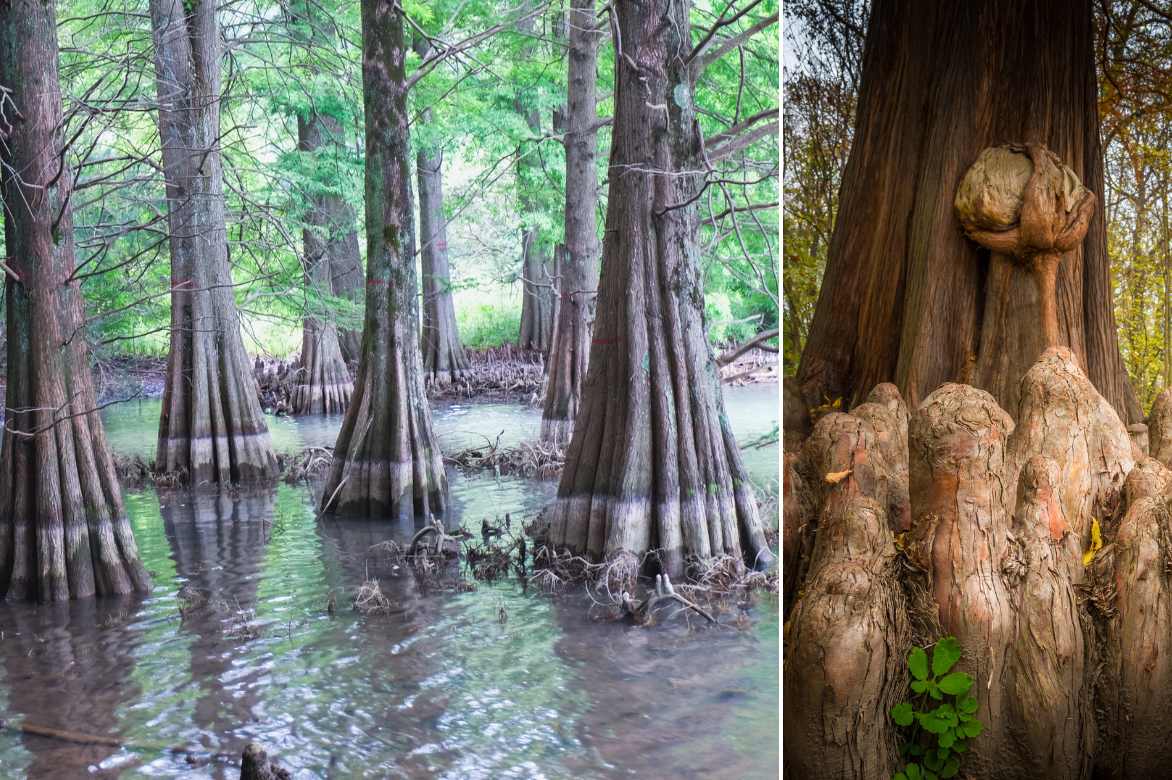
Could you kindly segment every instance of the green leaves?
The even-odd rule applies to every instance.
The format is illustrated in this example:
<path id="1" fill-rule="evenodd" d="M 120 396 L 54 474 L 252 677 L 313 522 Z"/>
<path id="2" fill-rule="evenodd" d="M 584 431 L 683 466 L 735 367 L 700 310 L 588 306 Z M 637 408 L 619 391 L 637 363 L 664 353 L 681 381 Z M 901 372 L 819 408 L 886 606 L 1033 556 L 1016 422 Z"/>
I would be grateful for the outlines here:
<path id="1" fill-rule="evenodd" d="M 938 641 L 934 649 L 932 660 L 932 670 L 934 675 L 939 676 L 945 674 L 960 659 L 962 651 L 958 642 L 954 637 L 946 637 Z"/>
<path id="2" fill-rule="evenodd" d="M 922 648 L 916 647 L 911 650 L 908 657 L 908 667 L 913 677 L 918 681 L 925 681 L 928 677 L 928 671 L 927 656 L 925 652 Z"/>
<path id="3" fill-rule="evenodd" d="M 966 673 L 952 670 L 962 656 L 962 649 L 955 637 L 944 637 L 932 649 L 930 665 L 927 649 L 915 647 L 907 655 L 907 666 L 912 679 L 910 685 L 913 697 L 894 706 L 889 713 L 902 732 L 901 754 L 907 762 L 902 770 L 893 776 L 895 780 L 933 780 L 956 777 L 960 769 L 960 756 L 968 751 L 968 741 L 982 734 L 983 725 L 974 717 L 979 705 L 977 699 L 970 693 L 974 680 Z"/>
<path id="4" fill-rule="evenodd" d="M 954 672 L 947 675 L 940 680 L 939 687 L 945 693 L 950 695 L 959 696 L 968 692 L 972 685 L 972 678 L 967 674 L 960 672 Z"/>
<path id="5" fill-rule="evenodd" d="M 902 702 L 891 709 L 891 717 L 898 726 L 910 726 L 914 720 L 914 711 L 910 702 Z"/>

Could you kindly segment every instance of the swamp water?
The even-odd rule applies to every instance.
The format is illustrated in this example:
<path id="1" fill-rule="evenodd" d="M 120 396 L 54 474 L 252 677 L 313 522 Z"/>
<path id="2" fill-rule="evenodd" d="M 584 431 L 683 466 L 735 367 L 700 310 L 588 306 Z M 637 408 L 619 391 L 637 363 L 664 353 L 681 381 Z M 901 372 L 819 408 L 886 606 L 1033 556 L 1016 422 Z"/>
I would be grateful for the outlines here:
<path id="1" fill-rule="evenodd" d="M 384 592 L 396 606 L 392 614 L 363 616 L 350 609 L 353 592 L 369 575 L 368 546 L 389 538 L 406 540 L 414 530 L 371 522 L 316 520 L 310 487 L 283 485 L 234 495 L 146 490 L 127 494 L 127 507 L 141 553 L 155 585 L 146 598 L 93 600 L 60 606 L 0 605 L 0 717 L 33 726 L 111 738 L 110 743 L 89 745 L 0 729 L 0 777 L 236 777 L 240 752 L 248 741 L 258 741 L 298 777 L 554 778 L 559 777 L 774 778 L 778 771 L 779 610 L 776 597 L 760 596 L 743 628 L 709 628 L 680 618 L 649 629 L 591 619 L 600 613 L 580 591 L 554 598 L 523 589 L 513 576 L 468 592 L 421 591 L 412 576 L 379 578 Z M 556 483 L 449 472 L 455 518 L 476 533 L 481 519 L 511 514 L 515 528 L 553 498 Z M 498 438 L 504 446 L 538 434 L 540 410 L 515 404 L 440 403 L 433 414 L 445 453 Z M 119 453 L 153 456 L 160 402 L 143 400 L 105 410 L 110 445 Z M 777 385 L 758 385 L 725 389 L 729 418 L 740 441 L 748 443 L 777 426 Z M 268 418 L 277 450 L 332 444 L 341 418 Z M 778 448 L 776 444 L 743 451 L 754 480 L 776 492 Z M 183 589 L 207 593 L 210 607 L 179 615 Z"/>

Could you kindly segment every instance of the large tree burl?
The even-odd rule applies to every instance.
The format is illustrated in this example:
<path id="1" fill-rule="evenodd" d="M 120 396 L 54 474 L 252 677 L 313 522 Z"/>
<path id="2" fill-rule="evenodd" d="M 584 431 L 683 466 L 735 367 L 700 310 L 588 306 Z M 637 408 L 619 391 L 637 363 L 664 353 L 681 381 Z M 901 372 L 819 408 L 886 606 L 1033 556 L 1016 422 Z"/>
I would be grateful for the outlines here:
<path id="1" fill-rule="evenodd" d="M 1063 255 L 1078 246 L 1086 234 L 1096 203 L 1095 195 L 1085 188 L 1071 169 L 1065 166 L 1057 156 L 1041 144 L 994 146 L 984 150 L 962 179 L 954 200 L 955 212 L 970 239 L 993 252 L 1012 257 L 1032 274 L 1038 291 L 1044 347 L 1059 346 L 1059 337 L 1056 298 L 1057 269 Z"/>

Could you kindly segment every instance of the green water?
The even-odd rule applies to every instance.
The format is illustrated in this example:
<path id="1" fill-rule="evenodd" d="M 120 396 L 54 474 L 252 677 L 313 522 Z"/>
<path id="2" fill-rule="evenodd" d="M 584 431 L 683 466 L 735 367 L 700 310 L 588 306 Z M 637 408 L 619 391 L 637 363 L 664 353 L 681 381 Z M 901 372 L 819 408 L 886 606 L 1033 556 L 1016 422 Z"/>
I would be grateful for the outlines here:
<path id="1" fill-rule="evenodd" d="M 777 777 L 779 621 L 776 599 L 768 598 L 750 610 L 742 628 L 706 628 L 680 621 L 650 629 L 599 620 L 600 611 L 580 592 L 552 597 L 525 591 L 515 579 L 477 586 L 473 592 L 428 591 L 368 549 L 378 541 L 407 538 L 413 529 L 368 522 L 316 520 L 309 486 L 284 486 L 234 495 L 146 491 L 127 495 L 127 505 L 143 559 L 152 574 L 155 589 L 145 598 L 52 606 L 0 605 L 0 704 L 7 719 L 122 739 L 126 747 L 87 745 L 0 730 L 0 777 L 235 777 L 234 759 L 248 741 L 259 740 L 299 777 L 766 777 Z M 530 518 L 553 496 L 554 483 L 464 476 L 451 473 L 456 518 L 476 529 L 482 517 Z M 446 452 L 498 436 L 507 444 L 537 434 L 538 411 L 510 404 L 447 404 L 436 406 L 436 424 Z M 730 420 L 742 441 L 754 439 L 777 424 L 777 386 L 730 388 L 726 395 Z M 106 418 L 112 446 L 119 452 L 152 453 L 159 402 L 112 406 Z M 279 450 L 333 442 L 339 419 L 269 420 Z M 354 589 L 373 576 L 396 607 L 391 615 L 363 617 L 349 607 Z M 761 484 L 776 483 L 777 447 L 746 451 L 750 470 Z M 180 617 L 178 592 L 185 587 L 206 594 L 214 606 Z M 194 753 L 169 753 L 170 746 L 184 746 Z"/>

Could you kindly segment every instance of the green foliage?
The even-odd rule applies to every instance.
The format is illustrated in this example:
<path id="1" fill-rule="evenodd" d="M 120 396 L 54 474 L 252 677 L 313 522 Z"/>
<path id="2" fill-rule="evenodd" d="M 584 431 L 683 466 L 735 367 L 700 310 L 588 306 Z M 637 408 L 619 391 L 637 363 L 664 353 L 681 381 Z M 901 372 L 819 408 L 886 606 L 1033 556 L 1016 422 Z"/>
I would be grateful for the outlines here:
<path id="1" fill-rule="evenodd" d="M 521 304 L 519 295 L 504 295 L 484 289 L 476 290 L 471 289 L 457 292 L 454 297 L 456 305 L 457 327 L 462 342 L 468 349 L 483 349 L 516 342 L 520 326 Z"/>
<path id="2" fill-rule="evenodd" d="M 901 731 L 901 755 L 906 763 L 903 769 L 895 774 L 893 780 L 932 780 L 956 777 L 959 771 L 961 758 L 968 748 L 970 740 L 980 735 L 984 727 L 976 717 L 978 702 L 970 692 L 974 683 L 971 676 L 963 672 L 951 671 L 963 654 L 960 645 L 954 637 L 949 636 L 938 641 L 933 648 L 930 660 L 925 648 L 915 647 L 908 653 L 907 666 L 912 678 L 910 686 L 913 696 L 893 707 L 889 715 Z"/>

